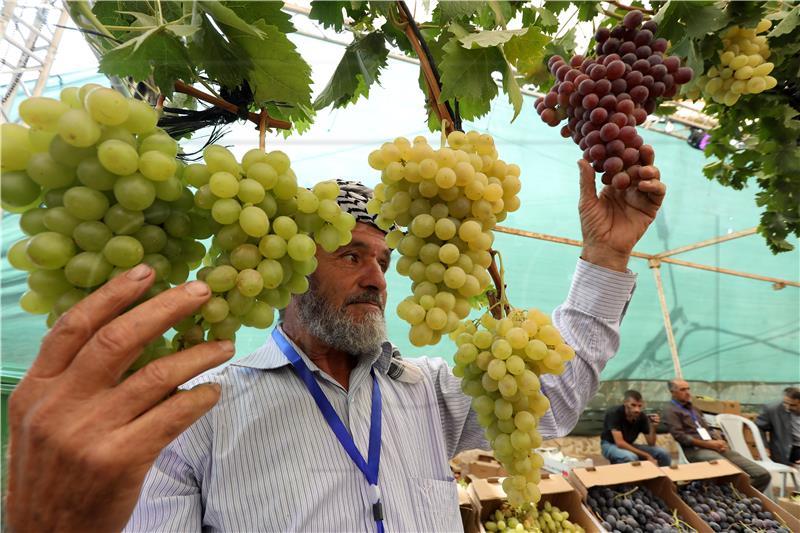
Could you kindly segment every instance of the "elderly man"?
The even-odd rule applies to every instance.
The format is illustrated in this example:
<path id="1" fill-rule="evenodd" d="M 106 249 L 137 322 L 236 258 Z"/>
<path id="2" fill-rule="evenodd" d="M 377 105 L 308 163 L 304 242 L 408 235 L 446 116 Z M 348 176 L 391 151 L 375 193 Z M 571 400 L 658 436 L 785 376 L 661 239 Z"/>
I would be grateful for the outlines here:
<path id="1" fill-rule="evenodd" d="M 400 360 L 386 339 L 384 309 L 390 250 L 364 208 L 369 191 L 357 185 L 345 185 L 339 201 L 359 219 L 351 243 L 331 253 L 317 250 L 318 269 L 310 278 L 310 292 L 294 298 L 266 344 L 252 355 L 190 383 L 191 389 L 164 399 L 174 387 L 231 357 L 231 343 L 209 343 L 160 359 L 120 383 L 121 375 L 148 340 L 199 307 L 210 295 L 200 281 L 174 288 L 117 317 L 153 283 L 153 272 L 145 266 L 117 278 L 75 306 L 45 338 L 39 357 L 13 396 L 9 410 L 12 433 L 7 517 L 13 530 L 115 530 L 127 525 L 129 530 L 342 531 L 440 531 L 461 529 L 456 494 L 447 461 L 461 449 L 488 445 L 458 381 L 441 359 Z M 618 347 L 618 327 L 636 278 L 625 268 L 632 249 L 656 215 L 666 189 L 656 176 L 622 192 L 606 186 L 598 196 L 591 167 L 581 160 L 580 213 L 585 244 L 567 301 L 554 312 L 554 321 L 577 354 L 561 376 L 541 379 L 552 408 L 539 422 L 545 438 L 568 433 L 597 386 L 599 373 Z"/>
<path id="2" fill-rule="evenodd" d="M 702 415 L 691 403 L 692 394 L 688 382 L 680 379 L 673 379 L 668 384 L 672 398 L 671 402 L 666 405 L 663 418 L 672 436 L 682 448 L 686 457 L 689 462 L 700 462 L 724 458 L 735 464 L 749 476 L 752 484 L 757 490 L 762 491 L 769 485 L 771 478 L 770 473 L 758 464 L 731 450 L 716 430 L 710 429 Z"/>
<path id="3" fill-rule="evenodd" d="M 800 466 L 800 390 L 796 387 L 787 387 L 784 392 L 782 401 L 777 402 L 763 406 L 762 410 L 755 422 L 758 427 L 767 437 L 772 460 L 787 465 Z"/>

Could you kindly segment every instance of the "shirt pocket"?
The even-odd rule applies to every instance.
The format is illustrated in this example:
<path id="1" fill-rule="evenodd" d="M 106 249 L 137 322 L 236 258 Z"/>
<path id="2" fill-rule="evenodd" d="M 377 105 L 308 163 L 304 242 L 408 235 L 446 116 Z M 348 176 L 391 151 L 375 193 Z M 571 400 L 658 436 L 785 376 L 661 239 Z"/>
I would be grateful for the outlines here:
<path id="1" fill-rule="evenodd" d="M 433 532 L 462 532 L 463 528 L 458 503 L 457 489 L 454 480 L 443 480 L 417 477 L 408 479 L 409 489 L 412 502 L 415 507 L 414 511 L 417 515 L 416 520 L 420 531 Z"/>

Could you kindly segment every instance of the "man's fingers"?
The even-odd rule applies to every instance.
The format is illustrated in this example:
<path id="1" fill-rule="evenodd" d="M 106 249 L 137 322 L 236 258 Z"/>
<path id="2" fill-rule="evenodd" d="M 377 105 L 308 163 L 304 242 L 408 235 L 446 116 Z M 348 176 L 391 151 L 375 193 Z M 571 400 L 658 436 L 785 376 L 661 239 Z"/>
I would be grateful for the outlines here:
<path id="1" fill-rule="evenodd" d="M 581 158 L 578 163 L 580 174 L 580 205 L 589 205 L 597 200 L 597 193 L 595 181 L 595 174 L 594 170 L 588 162 Z"/>
<path id="2" fill-rule="evenodd" d="M 640 160 L 643 166 L 648 166 L 653 165 L 655 156 L 654 148 L 650 145 L 645 144 L 639 148 Z"/>
<path id="3" fill-rule="evenodd" d="M 111 394 L 108 404 L 114 418 L 119 419 L 121 424 L 126 424 L 150 409 L 178 387 L 203 372 L 218 366 L 231 358 L 234 353 L 234 344 L 230 341 L 220 341 L 200 344 L 181 352 L 157 359 L 138 371 L 115 388 Z"/>
<path id="4" fill-rule="evenodd" d="M 81 348 L 97 330 L 117 316 L 120 312 L 140 298 L 152 284 L 154 279 L 153 271 L 147 264 L 142 264 L 124 274 L 116 277 L 78 303 L 61 317 L 45 337 L 41 345 L 40 351 L 29 372 L 30 376 L 42 378 L 51 377 L 63 372 L 71 363 Z"/>
<path id="5" fill-rule="evenodd" d="M 162 449 L 207 412 L 217 403 L 221 395 L 219 384 L 209 383 L 200 385 L 188 391 L 180 391 L 165 401 L 142 415 L 117 431 L 121 441 L 129 444 L 131 448 L 141 450 L 143 455 L 155 458 Z"/>
<path id="6" fill-rule="evenodd" d="M 199 308 L 210 296 L 210 290 L 204 282 L 195 281 L 165 291 L 116 318 L 99 330 L 80 350 L 69 370 L 81 387 L 100 388 L 114 385 L 135 359 L 142 348 L 167 329 Z"/>
<path id="7" fill-rule="evenodd" d="M 637 187 L 640 192 L 647 194 L 651 202 L 657 206 L 661 205 L 664 199 L 666 192 L 666 185 L 660 181 L 660 172 L 656 167 L 650 166 L 642 167 L 640 171 L 640 176 L 643 175 L 647 177 L 638 182 Z"/>

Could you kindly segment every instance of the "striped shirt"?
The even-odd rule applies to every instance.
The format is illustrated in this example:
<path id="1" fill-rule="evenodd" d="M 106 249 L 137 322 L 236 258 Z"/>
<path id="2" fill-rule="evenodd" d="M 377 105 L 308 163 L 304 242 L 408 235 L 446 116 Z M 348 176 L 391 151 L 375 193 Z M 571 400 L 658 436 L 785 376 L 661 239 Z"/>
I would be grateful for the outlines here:
<path id="1" fill-rule="evenodd" d="M 375 531 L 367 483 L 333 434 L 309 392 L 271 338 L 259 351 L 216 372 L 193 380 L 187 387 L 209 380 L 222 384 L 222 396 L 217 405 L 163 450 L 146 477 L 138 503 L 126 531 Z M 298 350 L 365 457 L 368 448 L 371 395 L 370 368 L 374 368 L 383 399 L 380 480 L 386 531 L 462 531 L 455 487 L 448 460 L 462 450 L 488 447 L 468 398 L 460 391 L 460 383 L 442 359 L 421 358 L 409 360 L 421 370 L 422 379 L 414 383 L 392 379 L 387 375 L 393 347 L 387 342 L 379 355 L 361 360 L 351 374 L 349 390 L 343 388 Z M 634 287 L 634 274 L 614 272 L 579 261 L 567 300 L 555 312 L 552 319 L 576 354 L 562 375 L 542 377 L 542 388 L 551 403 L 551 409 L 540 421 L 539 429 L 545 439 L 565 435 L 574 427 L 583 408 L 596 391 L 601 370 L 619 348 L 619 324 Z"/>

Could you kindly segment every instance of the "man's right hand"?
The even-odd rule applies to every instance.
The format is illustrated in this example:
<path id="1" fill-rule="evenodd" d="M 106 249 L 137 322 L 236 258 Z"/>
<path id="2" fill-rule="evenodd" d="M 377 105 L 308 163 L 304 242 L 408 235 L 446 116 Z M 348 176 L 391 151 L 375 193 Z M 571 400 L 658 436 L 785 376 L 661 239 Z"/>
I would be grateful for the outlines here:
<path id="1" fill-rule="evenodd" d="M 726 442 L 722 440 L 712 440 L 707 442 L 709 448 L 719 453 L 723 453 L 727 451 L 728 447 Z"/>
<path id="2" fill-rule="evenodd" d="M 231 358 L 234 349 L 231 341 L 205 343 L 152 362 L 125 380 L 121 378 L 146 344 L 201 306 L 211 295 L 203 282 L 192 282 L 166 291 L 119 316 L 118 315 L 141 297 L 154 282 L 153 270 L 143 264 L 105 284 L 61 317 L 45 337 L 33 365 L 10 397 L 8 411 L 10 434 L 6 518 L 11 531 L 118 531 L 125 526 L 137 501 L 145 475 L 162 449 L 217 403 L 220 395 L 219 385 L 203 385 L 169 396 L 179 385 Z"/>

